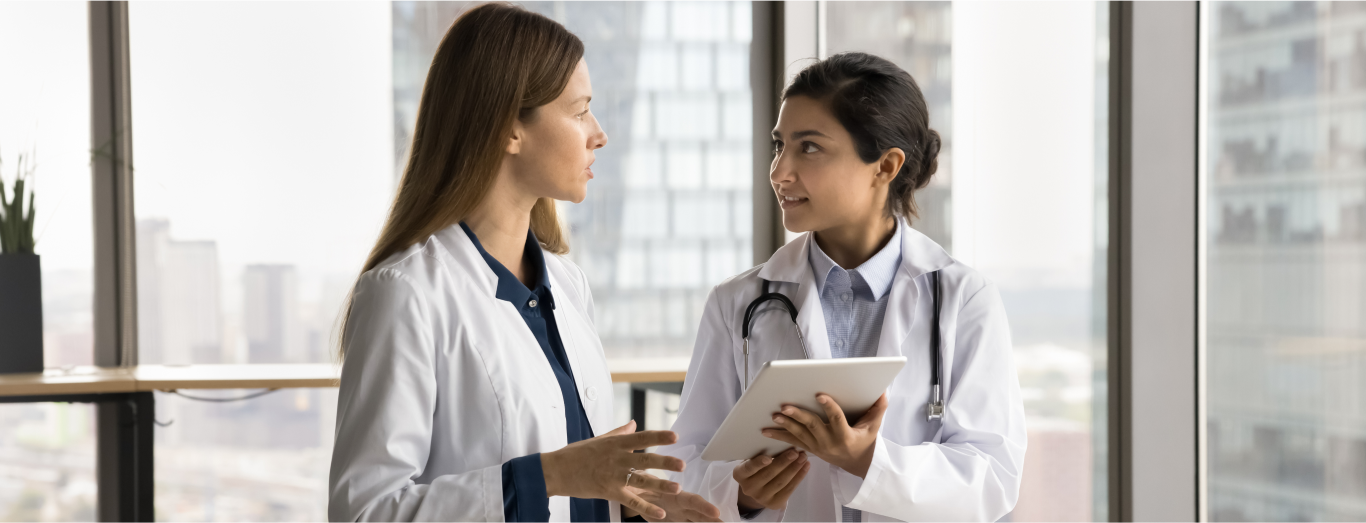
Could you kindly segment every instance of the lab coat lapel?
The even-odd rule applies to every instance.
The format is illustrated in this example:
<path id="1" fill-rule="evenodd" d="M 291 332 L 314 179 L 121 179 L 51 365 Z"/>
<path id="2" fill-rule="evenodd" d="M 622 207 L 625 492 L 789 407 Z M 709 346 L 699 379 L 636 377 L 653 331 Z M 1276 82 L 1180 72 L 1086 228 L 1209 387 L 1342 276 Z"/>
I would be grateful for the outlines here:
<path id="1" fill-rule="evenodd" d="M 455 281 L 471 281 L 491 310 L 493 321 L 502 326 L 510 344 L 499 349 L 513 352 L 523 364 L 522 369 L 531 375 L 525 378 L 535 381 L 549 398 L 555 398 L 554 403 L 559 405 L 560 392 L 557 379 L 551 366 L 535 337 L 527 327 L 524 319 L 514 305 L 496 297 L 498 278 L 479 253 L 472 241 L 459 224 L 454 224 L 435 235 L 446 248 L 455 264 L 447 266 L 448 274 Z"/>
<path id="2" fill-rule="evenodd" d="M 555 300 L 555 307 L 552 311 L 573 373 L 580 402 L 588 416 L 593 435 L 600 435 L 612 429 L 609 411 L 602 410 L 601 405 L 611 405 L 604 399 L 610 397 L 610 375 L 606 375 L 606 361 L 597 335 L 586 328 L 589 323 L 577 305 L 583 301 L 581 297 L 576 295 L 560 273 L 561 265 L 550 253 L 543 253 L 546 258 L 547 274 Z"/>
<path id="3" fill-rule="evenodd" d="M 928 321 L 932 314 L 920 314 L 922 292 L 931 292 L 928 279 L 921 276 L 951 265 L 954 261 L 937 243 L 910 227 L 902 220 L 902 260 L 888 297 L 889 301 L 879 339 L 878 356 L 905 356 L 903 348 L 918 317 Z"/>
<path id="4" fill-rule="evenodd" d="M 810 232 L 803 235 L 780 248 L 769 260 L 760 271 L 759 277 L 770 281 L 797 284 L 796 294 L 788 295 L 798 309 L 797 324 L 805 340 L 811 359 L 829 359 L 831 355 L 824 317 L 814 276 L 808 260 L 811 237 Z M 788 285 L 770 289 L 776 292 L 782 292 L 784 287 L 792 287 Z"/>

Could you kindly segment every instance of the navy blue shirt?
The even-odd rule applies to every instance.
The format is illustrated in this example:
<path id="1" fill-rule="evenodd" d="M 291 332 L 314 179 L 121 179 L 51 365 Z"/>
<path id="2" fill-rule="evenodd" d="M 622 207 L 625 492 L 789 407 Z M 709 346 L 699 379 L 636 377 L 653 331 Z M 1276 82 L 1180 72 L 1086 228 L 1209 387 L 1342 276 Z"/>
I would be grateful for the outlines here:
<path id="1" fill-rule="evenodd" d="M 544 258 L 538 241 L 532 232 L 528 232 L 523 254 L 529 262 L 534 289 L 527 287 L 498 261 L 487 253 L 475 234 L 462 221 L 461 226 L 485 261 L 498 278 L 496 297 L 516 307 L 553 369 L 563 397 L 568 444 L 595 437 L 578 395 L 575 380 L 552 311 L 555 305 L 548 280 Z M 549 521 L 549 505 L 539 453 L 508 460 L 502 467 L 505 521 Z M 570 521 L 610 521 L 609 503 L 605 500 L 570 498 Z"/>

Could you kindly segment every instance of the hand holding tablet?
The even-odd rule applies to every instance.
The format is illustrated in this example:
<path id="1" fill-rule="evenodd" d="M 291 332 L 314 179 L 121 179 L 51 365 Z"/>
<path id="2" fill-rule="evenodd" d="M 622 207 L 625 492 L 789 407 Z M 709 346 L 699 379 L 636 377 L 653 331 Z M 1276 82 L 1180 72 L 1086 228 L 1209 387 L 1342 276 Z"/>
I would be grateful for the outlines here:
<path id="1" fill-rule="evenodd" d="M 783 427 L 773 421 L 773 415 L 788 406 L 797 407 L 810 413 L 808 420 L 816 419 L 827 424 L 827 406 L 817 401 L 817 394 L 823 394 L 834 400 L 832 406 L 849 418 L 858 419 L 876 403 L 906 363 L 906 357 L 869 357 L 861 358 L 807 360 L 781 360 L 767 362 L 723 422 L 703 452 L 702 459 L 710 461 L 745 460 L 760 454 L 772 456 L 796 445 L 785 441 L 765 437 L 762 429 Z M 801 417 L 801 413 L 794 410 L 794 415 Z"/>

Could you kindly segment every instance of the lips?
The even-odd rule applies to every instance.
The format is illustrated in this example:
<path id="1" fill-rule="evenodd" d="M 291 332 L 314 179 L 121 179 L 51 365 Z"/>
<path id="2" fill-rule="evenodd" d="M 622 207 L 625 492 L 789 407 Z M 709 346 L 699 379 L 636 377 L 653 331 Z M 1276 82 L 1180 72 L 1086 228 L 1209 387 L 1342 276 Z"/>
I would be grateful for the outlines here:
<path id="1" fill-rule="evenodd" d="M 782 209 L 787 209 L 802 205 L 808 202 L 808 198 L 803 197 L 779 195 L 778 197 L 780 205 Z"/>

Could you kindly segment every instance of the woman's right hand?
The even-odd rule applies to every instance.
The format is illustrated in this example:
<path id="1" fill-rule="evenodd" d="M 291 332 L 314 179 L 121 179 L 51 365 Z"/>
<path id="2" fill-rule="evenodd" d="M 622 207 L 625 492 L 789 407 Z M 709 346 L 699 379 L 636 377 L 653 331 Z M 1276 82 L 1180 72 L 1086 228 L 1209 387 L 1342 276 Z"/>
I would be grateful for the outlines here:
<path id="1" fill-rule="evenodd" d="M 634 450 L 672 444 L 678 439 L 672 431 L 649 431 L 635 432 L 636 423 L 632 420 L 627 424 L 603 435 L 571 444 L 555 451 L 541 454 L 541 462 L 548 496 L 567 496 L 588 499 L 605 499 L 617 502 L 653 519 L 663 519 L 666 515 L 664 510 L 644 500 L 628 487 L 627 478 L 630 473 L 630 487 L 665 494 L 678 494 L 681 489 L 680 485 L 643 472 L 649 469 L 659 469 L 677 472 L 684 471 L 684 462 L 678 458 L 646 453 L 635 453 Z M 631 474 L 632 467 L 642 472 Z"/>
<path id="2" fill-rule="evenodd" d="M 733 470 L 733 477 L 739 484 L 739 493 L 738 504 L 739 508 L 746 511 L 764 508 L 777 510 L 785 508 L 789 498 L 808 472 L 810 465 L 805 452 L 792 448 L 780 453 L 774 458 L 762 454 L 750 459 Z"/>

